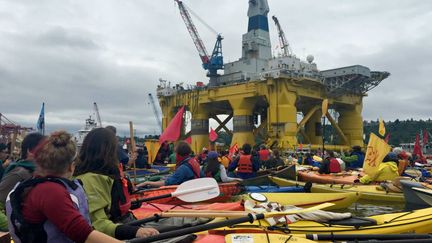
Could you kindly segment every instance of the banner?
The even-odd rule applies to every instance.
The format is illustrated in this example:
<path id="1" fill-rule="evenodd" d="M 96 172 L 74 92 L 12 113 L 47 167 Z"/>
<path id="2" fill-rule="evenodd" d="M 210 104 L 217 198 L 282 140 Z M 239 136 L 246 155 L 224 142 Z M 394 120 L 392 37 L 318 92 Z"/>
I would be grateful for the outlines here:
<path id="1" fill-rule="evenodd" d="M 150 141 L 145 141 L 145 143 L 144 143 L 147 149 L 148 155 L 148 163 L 151 164 L 153 163 L 155 159 L 160 148 L 160 143 L 156 140 L 152 140 Z"/>
<path id="2" fill-rule="evenodd" d="M 182 126 L 183 122 L 183 115 L 185 110 L 184 106 L 179 109 L 179 110 L 161 135 L 160 134 L 159 143 L 161 144 L 166 141 L 168 141 L 172 142 L 177 141 L 180 136 Z"/>
<path id="3" fill-rule="evenodd" d="M 380 164 L 386 155 L 390 152 L 391 148 L 385 141 L 373 133 L 371 133 L 370 136 L 365 156 L 363 167 L 365 173 L 372 177 L 375 175 L 378 170 Z"/>
<path id="4" fill-rule="evenodd" d="M 322 103 L 322 108 L 321 106 L 322 110 L 322 117 L 325 117 L 328 111 L 328 99 L 324 99 Z"/>
<path id="5" fill-rule="evenodd" d="M 381 117 L 379 120 L 379 133 L 383 138 L 386 132 L 385 125 L 384 126 L 384 121 L 382 119 Z"/>
<path id="6" fill-rule="evenodd" d="M 414 146 L 413 153 L 411 154 L 416 155 L 419 156 L 417 157 L 423 158 L 422 149 L 420 143 L 420 141 L 419 134 L 416 135 L 416 140 Z"/>
<path id="7" fill-rule="evenodd" d="M 37 123 L 36 127 L 38 132 L 42 134 L 43 135 L 45 135 L 45 127 L 44 110 L 44 104 L 43 102 L 39 117 Z"/>

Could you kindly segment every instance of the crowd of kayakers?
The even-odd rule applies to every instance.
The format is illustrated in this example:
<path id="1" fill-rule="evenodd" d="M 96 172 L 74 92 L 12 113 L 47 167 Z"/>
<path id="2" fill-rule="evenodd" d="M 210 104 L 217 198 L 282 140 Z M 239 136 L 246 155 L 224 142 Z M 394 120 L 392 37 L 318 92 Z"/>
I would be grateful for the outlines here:
<path id="1" fill-rule="evenodd" d="M 363 167 L 365 155 L 359 146 L 354 146 L 349 154 L 337 153 L 333 151 L 288 153 L 281 157 L 281 151 L 275 149 L 271 150 L 264 145 L 252 147 L 249 143 L 243 144 L 240 149 L 232 151 L 209 151 L 206 147 L 196 155 L 192 150 L 189 144 L 183 141 L 167 146 L 164 156 L 159 155 L 159 161 L 163 163 L 176 163 L 176 170 L 164 180 L 133 185 L 123 173 L 124 167 L 130 166 L 140 160 L 144 167 L 148 166 L 144 151 L 139 149 L 138 155 L 129 155 L 119 146 L 114 127 L 92 129 L 86 136 L 80 149 L 77 148 L 70 134 L 64 131 L 57 131 L 48 136 L 44 136 L 38 133 L 29 133 L 22 142 L 20 158 L 13 162 L 7 158 L 7 146 L 0 144 L 1 175 L 0 190 L 0 231 L 9 231 L 15 242 L 61 242 L 71 240 L 75 242 L 114 242 L 121 240 L 146 237 L 158 234 L 155 228 L 128 225 L 136 219 L 131 212 L 131 202 L 130 195 L 140 187 L 156 187 L 168 185 L 178 185 L 186 181 L 203 177 L 212 177 L 219 182 L 241 181 L 255 177 L 259 170 L 272 169 L 294 164 L 306 166 L 323 174 L 334 173 L 342 173 L 347 170 L 357 170 Z M 403 174 L 405 169 L 412 162 L 408 153 L 399 148 L 394 148 L 379 166 L 378 173 L 372 177 L 366 174 L 359 178 L 357 182 L 366 184 L 375 181 L 391 180 Z"/>

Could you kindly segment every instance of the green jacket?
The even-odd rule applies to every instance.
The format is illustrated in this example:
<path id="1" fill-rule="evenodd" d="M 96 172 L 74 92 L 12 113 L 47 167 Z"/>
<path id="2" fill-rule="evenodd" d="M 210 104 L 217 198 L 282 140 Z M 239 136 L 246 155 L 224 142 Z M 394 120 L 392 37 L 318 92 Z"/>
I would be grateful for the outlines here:
<path id="1" fill-rule="evenodd" d="M 89 172 L 82 175 L 75 177 L 83 182 L 83 186 L 88 198 L 89 212 L 92 225 L 95 229 L 112 237 L 115 237 L 115 230 L 118 225 L 112 222 L 109 218 L 108 212 L 110 212 L 111 202 L 111 192 L 114 180 L 108 176 L 98 174 Z"/>

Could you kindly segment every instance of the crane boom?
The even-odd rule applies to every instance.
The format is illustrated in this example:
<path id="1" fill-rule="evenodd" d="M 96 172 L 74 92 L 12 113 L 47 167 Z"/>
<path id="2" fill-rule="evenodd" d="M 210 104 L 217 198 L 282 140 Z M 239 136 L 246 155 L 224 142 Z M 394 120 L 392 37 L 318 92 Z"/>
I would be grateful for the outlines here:
<path id="1" fill-rule="evenodd" d="M 102 123 L 98 107 L 96 102 L 94 102 L 94 109 L 95 111 L 98 124 L 99 127 L 102 127 Z"/>
<path id="2" fill-rule="evenodd" d="M 200 57 L 203 64 L 203 65 L 209 63 L 209 56 L 207 51 L 201 39 L 195 26 L 192 21 L 191 17 L 189 13 L 186 9 L 185 6 L 182 1 L 178 0 L 174 0 L 178 3 L 179 10 L 184 22 L 185 22 L 186 26 L 195 45 Z"/>
<path id="3" fill-rule="evenodd" d="M 281 48 L 284 52 L 284 56 L 287 56 L 292 54 L 292 51 L 289 45 L 284 33 L 276 16 L 272 16 L 272 20 L 273 19 L 278 30 L 278 34 Z"/>
<path id="4" fill-rule="evenodd" d="M 162 126 L 161 119 L 157 110 L 157 108 L 153 97 L 151 93 L 149 93 L 148 96 L 153 109 L 154 114 L 158 124 L 162 132 L 163 127 L 162 129 Z"/>

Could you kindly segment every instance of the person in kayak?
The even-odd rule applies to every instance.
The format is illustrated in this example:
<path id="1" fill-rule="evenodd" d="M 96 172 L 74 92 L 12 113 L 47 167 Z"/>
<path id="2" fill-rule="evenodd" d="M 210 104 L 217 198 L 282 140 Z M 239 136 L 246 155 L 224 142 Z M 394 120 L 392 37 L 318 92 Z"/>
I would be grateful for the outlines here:
<path id="1" fill-rule="evenodd" d="M 258 171 L 260 166 L 259 161 L 251 156 L 251 145 L 247 144 L 244 144 L 242 148 L 242 152 L 239 157 L 234 160 L 233 161 L 228 167 L 228 171 L 232 172 L 237 169 L 237 173 L 236 174 L 239 178 L 244 179 L 246 179 L 251 178 L 256 176 L 256 172 Z"/>
<path id="2" fill-rule="evenodd" d="M 280 166 L 284 166 L 285 164 L 284 160 L 280 157 L 280 153 L 278 149 L 274 149 L 272 152 L 273 156 L 263 165 L 265 169 L 269 169 L 276 168 Z"/>
<path id="3" fill-rule="evenodd" d="M 0 218 L 0 231 L 7 231 L 8 226 L 7 219 L 6 215 L 4 214 L 6 198 L 9 193 L 14 187 L 17 183 L 31 178 L 35 170 L 34 157 L 32 151 L 45 136 L 39 133 L 29 133 L 24 139 L 21 144 L 21 158 L 15 162 L 11 162 L 4 172 L 4 175 L 0 183 L 0 211 L 1 209 Z"/>
<path id="4" fill-rule="evenodd" d="M 352 149 L 352 151 L 349 156 L 346 156 L 342 155 L 341 158 L 345 163 L 348 171 L 349 168 L 350 169 L 354 169 L 363 168 L 363 164 L 365 156 L 365 154 L 361 151 L 361 147 L 359 146 L 353 146 Z"/>
<path id="5" fill-rule="evenodd" d="M 218 159 L 218 153 L 215 151 L 210 151 L 207 156 L 208 159 L 206 164 L 203 167 L 203 172 L 206 177 L 210 177 L 214 178 L 217 182 L 226 182 L 239 181 L 243 181 L 240 178 L 228 177 L 224 165 L 221 164 Z"/>
<path id="6" fill-rule="evenodd" d="M 204 173 L 200 170 L 200 165 L 196 159 L 193 156 L 191 157 L 192 150 L 188 143 L 182 141 L 177 144 L 176 149 L 177 163 L 178 165 L 174 173 L 164 180 L 157 181 L 153 182 L 148 181 L 138 184 L 137 187 L 146 187 L 144 186 L 157 187 L 171 185 L 177 185 L 181 184 L 186 181 L 198 178 L 204 177 Z"/>
<path id="7" fill-rule="evenodd" d="M 325 159 L 322 163 L 320 167 L 319 172 L 321 174 L 338 173 L 342 171 L 341 168 L 339 161 L 336 159 L 333 151 L 327 151 L 328 156 Z"/>
<path id="8" fill-rule="evenodd" d="M 132 191 L 132 187 L 124 176 L 123 172 L 120 168 L 120 163 L 117 154 L 117 139 L 115 135 L 111 130 L 104 128 L 97 128 L 90 131 L 86 136 L 82 144 L 76 167 L 75 174 L 76 178 L 82 181 L 88 200 L 90 217 L 92 225 L 95 229 L 120 240 L 146 237 L 158 234 L 158 231 L 152 228 L 145 228 L 137 226 L 130 226 L 122 223 L 129 222 L 136 219 L 130 211 L 131 203 L 129 192 Z"/>
<path id="9" fill-rule="evenodd" d="M 271 157 L 271 153 L 269 149 L 268 150 L 264 144 L 260 146 L 260 150 L 258 152 L 257 150 L 259 157 L 260 163 L 261 165 L 265 165 L 270 159 Z"/>
<path id="10" fill-rule="evenodd" d="M 87 201 L 85 193 L 80 183 L 76 180 L 70 180 L 75 167 L 74 161 L 76 157 L 76 146 L 71 135 L 64 131 L 58 131 L 51 134 L 48 138 L 43 140 L 34 150 L 35 161 L 37 165 L 37 170 L 34 178 L 19 183 L 11 192 L 6 202 L 7 213 L 9 220 L 9 231 L 14 242 L 117 242 L 121 242 L 93 229 L 90 224 Z"/>
<path id="11" fill-rule="evenodd" d="M 372 176 L 367 174 L 359 179 L 359 180 L 354 182 L 359 182 L 363 184 L 368 184 L 375 181 L 382 182 L 380 181 L 385 181 L 389 180 L 392 181 L 399 176 L 398 167 L 398 159 L 396 153 L 392 152 L 391 152 L 387 154 L 383 160 L 379 165 L 378 171 Z"/>

